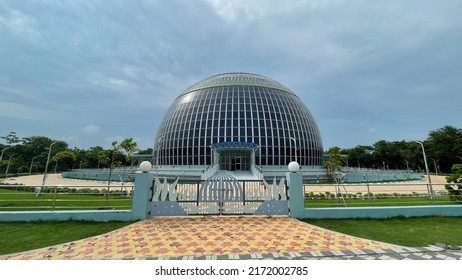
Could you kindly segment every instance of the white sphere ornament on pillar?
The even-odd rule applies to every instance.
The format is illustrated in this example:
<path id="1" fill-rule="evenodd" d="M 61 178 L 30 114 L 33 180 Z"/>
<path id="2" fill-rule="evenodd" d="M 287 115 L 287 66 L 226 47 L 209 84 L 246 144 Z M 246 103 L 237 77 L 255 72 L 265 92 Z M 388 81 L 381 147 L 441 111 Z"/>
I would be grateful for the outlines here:
<path id="1" fill-rule="evenodd" d="M 295 173 L 299 171 L 300 170 L 300 166 L 297 162 L 293 161 L 289 163 L 288 166 L 289 171 Z"/>
<path id="2" fill-rule="evenodd" d="M 152 164 L 148 161 L 143 161 L 139 166 L 139 170 L 144 173 L 145 173 L 149 172 L 152 168 Z"/>

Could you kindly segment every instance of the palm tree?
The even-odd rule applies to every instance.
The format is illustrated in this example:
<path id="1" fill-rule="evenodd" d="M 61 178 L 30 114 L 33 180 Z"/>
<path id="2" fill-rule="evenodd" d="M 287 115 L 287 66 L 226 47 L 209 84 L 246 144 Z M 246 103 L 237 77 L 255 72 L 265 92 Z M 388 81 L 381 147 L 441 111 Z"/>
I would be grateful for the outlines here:
<path id="1" fill-rule="evenodd" d="M 341 154 L 341 150 L 339 147 L 333 146 L 335 147 L 332 147 L 327 151 L 328 159 L 324 161 L 324 166 L 326 167 L 328 176 L 332 178 L 336 185 L 337 202 L 339 203 L 340 201 L 340 182 L 341 184 L 343 178 L 342 167 L 342 163 L 341 159 L 345 156 Z M 346 203 L 342 195 L 342 198 L 346 207 Z"/>

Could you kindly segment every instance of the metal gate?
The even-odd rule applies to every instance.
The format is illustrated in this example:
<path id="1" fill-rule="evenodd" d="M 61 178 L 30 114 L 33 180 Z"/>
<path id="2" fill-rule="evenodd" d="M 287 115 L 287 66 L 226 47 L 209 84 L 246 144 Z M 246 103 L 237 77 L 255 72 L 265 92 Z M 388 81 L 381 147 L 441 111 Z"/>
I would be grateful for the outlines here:
<path id="1" fill-rule="evenodd" d="M 198 210 L 203 214 L 243 214 L 244 196 L 243 185 L 233 177 L 224 172 L 218 172 L 207 180 L 202 183 L 198 195 L 198 205 L 200 206 Z"/>
<path id="2" fill-rule="evenodd" d="M 156 216 L 210 215 L 249 215 L 253 214 L 268 215 L 288 215 L 287 199 L 285 189 L 284 178 L 277 185 L 275 179 L 272 186 L 262 180 L 240 181 L 223 171 L 219 171 L 207 180 L 200 182 L 180 182 L 177 180 L 169 184 L 165 178 L 163 184 L 156 178 L 154 186 L 154 194 L 152 200 L 151 215 Z"/>

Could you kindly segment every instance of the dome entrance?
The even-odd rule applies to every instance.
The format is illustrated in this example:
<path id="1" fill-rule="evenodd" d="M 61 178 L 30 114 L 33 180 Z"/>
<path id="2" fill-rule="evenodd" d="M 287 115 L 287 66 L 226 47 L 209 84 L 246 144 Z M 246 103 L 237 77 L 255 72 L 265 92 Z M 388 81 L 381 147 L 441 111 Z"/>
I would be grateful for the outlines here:
<path id="1" fill-rule="evenodd" d="M 212 148 L 215 153 L 215 164 L 219 163 L 219 169 L 229 171 L 246 171 L 251 170 L 251 165 L 255 163 L 255 152 L 258 148 L 258 145 L 254 143 L 240 142 L 224 142 L 220 143 L 216 143 L 212 145 Z"/>

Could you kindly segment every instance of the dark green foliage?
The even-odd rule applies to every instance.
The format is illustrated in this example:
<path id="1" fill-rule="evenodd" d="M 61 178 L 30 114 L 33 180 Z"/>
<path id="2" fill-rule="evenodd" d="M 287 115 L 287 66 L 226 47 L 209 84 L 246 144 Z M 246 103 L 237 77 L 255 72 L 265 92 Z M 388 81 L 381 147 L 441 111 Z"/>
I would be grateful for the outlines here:
<path id="1" fill-rule="evenodd" d="M 68 171 L 72 169 L 87 168 L 98 168 L 109 167 L 111 160 L 111 153 L 114 149 L 104 149 L 98 146 L 86 150 L 75 148 L 69 150 L 67 142 L 51 139 L 44 136 L 36 136 L 21 138 L 18 137 L 14 131 L 9 134 L 0 138 L 5 144 L 0 144 L 0 151 L 7 148 L 0 163 L 0 178 L 5 176 L 5 172 L 8 165 L 8 161 L 11 155 L 8 171 L 8 177 L 22 175 L 28 175 L 30 170 L 31 174 L 39 173 L 43 173 L 45 168 L 49 148 L 52 142 L 58 142 L 52 146 L 51 156 L 48 168 L 48 172 L 53 172 L 56 166 L 56 172 Z M 136 142 L 131 138 L 127 138 L 121 143 L 119 148 L 114 150 L 113 161 L 115 166 L 128 166 L 132 165 L 130 156 L 138 151 Z"/>
<path id="2" fill-rule="evenodd" d="M 445 187 L 448 192 L 451 199 L 451 200 L 456 201 L 462 201 L 462 184 L 462 171 L 462 164 L 454 164 L 451 170 L 453 174 L 447 175 L 446 179 L 448 183 L 455 183 L 453 184 L 446 184 Z"/>
<path id="3" fill-rule="evenodd" d="M 460 158 L 457 156 L 462 157 L 462 129 L 450 126 L 444 126 L 444 127 L 430 132 L 427 141 L 429 149 L 428 154 L 429 152 L 430 157 L 437 159 L 437 163 L 440 167 L 442 172 L 447 173 L 451 172 L 452 166 L 457 163 L 462 163 Z"/>
<path id="4" fill-rule="evenodd" d="M 381 140 L 370 146 L 365 146 L 359 145 L 353 148 L 340 150 L 346 158 L 343 164 L 351 167 L 355 167 L 383 169 L 408 169 L 419 171 L 425 170 L 422 151 L 420 145 L 414 141 L 390 141 Z M 462 129 L 450 126 L 446 126 L 436 130 L 430 131 L 427 139 L 423 142 L 425 149 L 429 168 L 431 173 L 449 173 L 453 164 L 462 163 Z"/>

